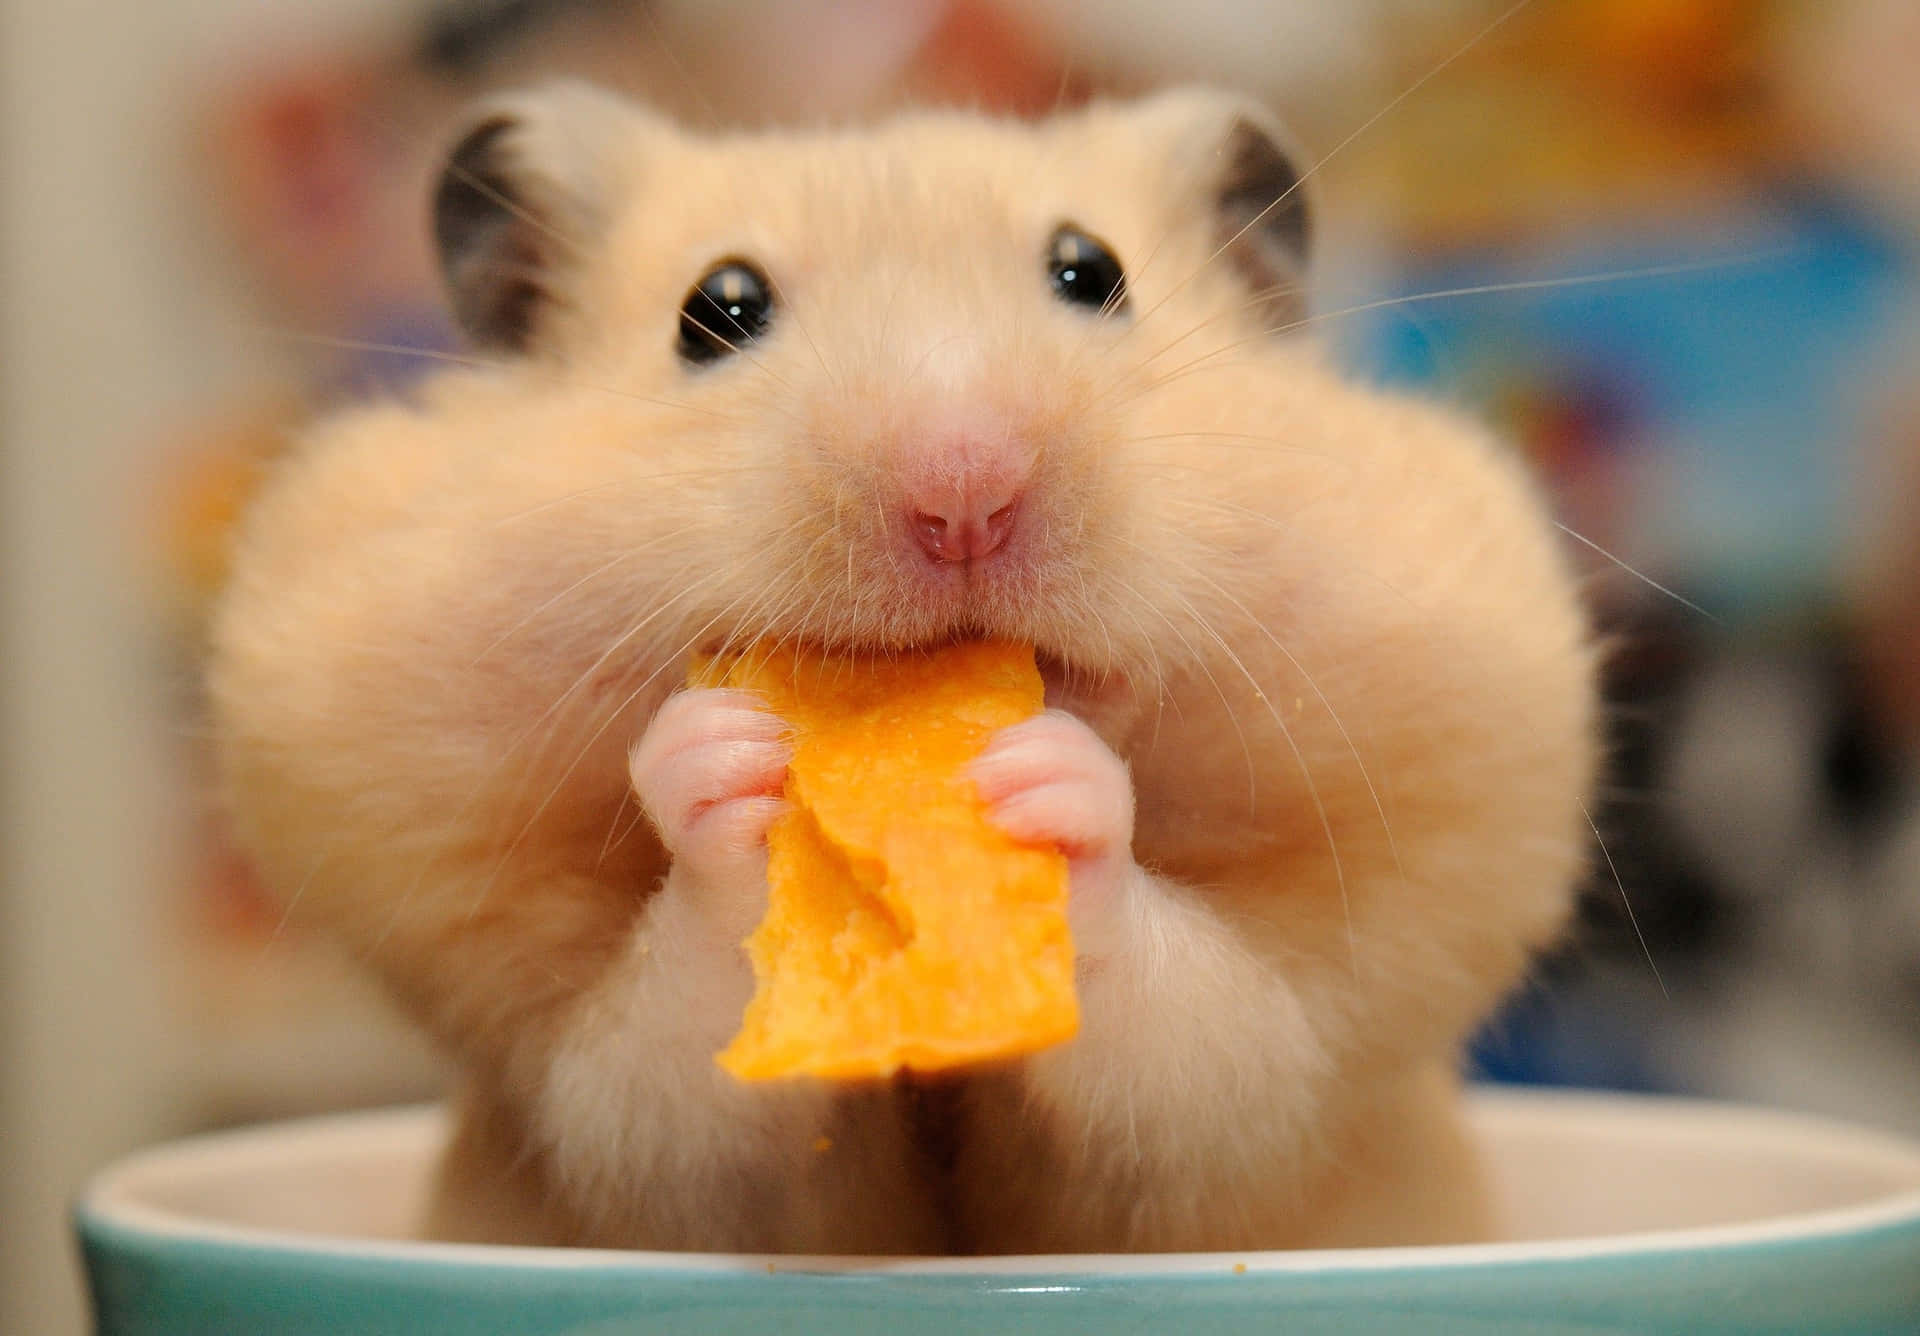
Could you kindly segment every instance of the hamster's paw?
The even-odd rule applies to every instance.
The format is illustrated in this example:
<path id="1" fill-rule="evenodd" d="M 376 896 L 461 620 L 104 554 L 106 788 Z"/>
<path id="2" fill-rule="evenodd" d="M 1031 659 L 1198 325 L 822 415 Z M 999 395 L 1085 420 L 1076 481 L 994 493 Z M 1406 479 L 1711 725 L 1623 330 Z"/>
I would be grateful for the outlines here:
<path id="1" fill-rule="evenodd" d="M 736 690 L 695 688 L 676 693 L 662 706 L 630 755 L 630 777 L 636 795 L 674 861 L 674 871 L 692 879 L 706 896 L 738 887 L 753 904 L 722 912 L 750 923 L 765 899 L 766 830 L 784 806 L 781 793 L 791 752 L 785 724 L 750 693 Z"/>
<path id="2" fill-rule="evenodd" d="M 1068 857 L 1072 880 L 1072 911 L 1076 935 L 1110 912 L 1116 893 L 1133 866 L 1131 847 L 1135 799 L 1127 766 L 1087 724 L 1068 712 L 1052 710 L 998 732 L 969 771 L 993 821 L 1016 840 L 1057 846 Z"/>

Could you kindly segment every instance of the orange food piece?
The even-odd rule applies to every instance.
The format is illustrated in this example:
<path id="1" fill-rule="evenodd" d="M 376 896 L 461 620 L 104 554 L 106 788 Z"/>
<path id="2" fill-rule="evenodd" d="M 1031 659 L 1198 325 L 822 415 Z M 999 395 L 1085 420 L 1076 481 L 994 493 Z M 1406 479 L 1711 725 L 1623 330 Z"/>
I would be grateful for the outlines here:
<path id="1" fill-rule="evenodd" d="M 934 653 L 858 659 L 760 647 L 728 661 L 695 666 L 694 684 L 752 689 L 796 731 L 785 791 L 791 807 L 770 830 L 767 914 L 746 944 L 758 981 L 738 1034 L 716 1060 L 739 1079 L 760 1080 L 802 1074 L 837 1079 L 883 1077 L 903 1068 L 932 1071 L 1031 1052 L 1073 1037 L 1079 1021 L 1067 918 L 1068 866 L 1059 851 L 1018 844 L 991 824 L 964 770 L 996 731 L 1040 712 L 1043 689 L 1030 646 L 969 641 Z"/>

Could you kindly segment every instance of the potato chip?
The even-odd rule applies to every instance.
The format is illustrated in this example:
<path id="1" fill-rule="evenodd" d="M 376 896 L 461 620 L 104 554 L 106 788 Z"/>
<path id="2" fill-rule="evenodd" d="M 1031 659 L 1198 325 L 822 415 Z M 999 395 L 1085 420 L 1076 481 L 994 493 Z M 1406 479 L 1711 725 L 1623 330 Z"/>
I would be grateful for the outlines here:
<path id="1" fill-rule="evenodd" d="M 1040 712 L 1044 693 L 1030 646 L 968 641 L 933 653 L 851 659 L 765 646 L 694 670 L 693 684 L 751 689 L 796 730 L 785 794 L 791 805 L 769 832 L 769 903 L 764 919 L 746 944 L 758 981 L 738 1034 L 716 1060 L 736 1077 L 754 1081 L 801 1074 L 837 1079 L 879 1078 L 900 1070 L 935 1071 L 1027 1053 L 1070 1039 L 1078 1030 L 1065 858 L 1058 851 L 1019 844 L 992 825 L 964 770 L 996 731 Z"/>

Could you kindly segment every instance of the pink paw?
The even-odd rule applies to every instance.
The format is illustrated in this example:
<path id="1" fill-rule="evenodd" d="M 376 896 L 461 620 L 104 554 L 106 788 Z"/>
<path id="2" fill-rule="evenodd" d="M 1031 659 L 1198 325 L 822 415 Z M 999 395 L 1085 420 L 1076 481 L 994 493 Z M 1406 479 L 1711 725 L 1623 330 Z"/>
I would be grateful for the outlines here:
<path id="1" fill-rule="evenodd" d="M 1130 778 L 1124 763 L 1083 721 L 1064 711 L 1053 710 L 998 732 L 970 771 L 995 823 L 1019 841 L 1057 846 L 1069 859 L 1076 933 L 1109 908 L 1132 863 L 1134 800 Z"/>
<path id="2" fill-rule="evenodd" d="M 630 776 L 636 795 L 674 861 L 674 870 L 698 882 L 704 894 L 730 901 L 743 896 L 750 906 L 741 914 L 749 924 L 765 896 L 765 839 L 768 827 L 784 806 L 781 794 L 791 753 L 785 724 L 750 693 L 725 689 L 689 689 L 669 697 L 630 754 Z"/>

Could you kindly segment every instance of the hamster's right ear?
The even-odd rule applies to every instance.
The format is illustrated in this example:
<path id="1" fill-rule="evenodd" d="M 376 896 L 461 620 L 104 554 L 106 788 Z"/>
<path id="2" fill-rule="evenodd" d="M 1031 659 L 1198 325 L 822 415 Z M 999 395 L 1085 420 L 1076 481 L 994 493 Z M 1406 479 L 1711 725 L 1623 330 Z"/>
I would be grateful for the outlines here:
<path id="1" fill-rule="evenodd" d="M 1150 133 L 1163 135 L 1183 192 L 1208 210 L 1218 257 L 1233 268 L 1254 295 L 1254 309 L 1268 328 L 1279 329 L 1298 319 L 1304 309 L 1306 272 L 1312 232 L 1311 171 L 1280 121 L 1260 103 L 1229 92 L 1204 88 L 1173 88 L 1143 100 L 1136 114 L 1146 118 Z"/>
<path id="2" fill-rule="evenodd" d="M 598 240 L 606 224 L 617 182 L 618 156 L 647 117 L 625 101 L 582 84 L 559 84 L 481 102 L 466 118 L 445 161 L 432 204 L 432 227 L 441 270 L 457 323 L 478 347 L 514 352 L 526 351 L 549 312 L 564 301 L 568 276 Z"/>

